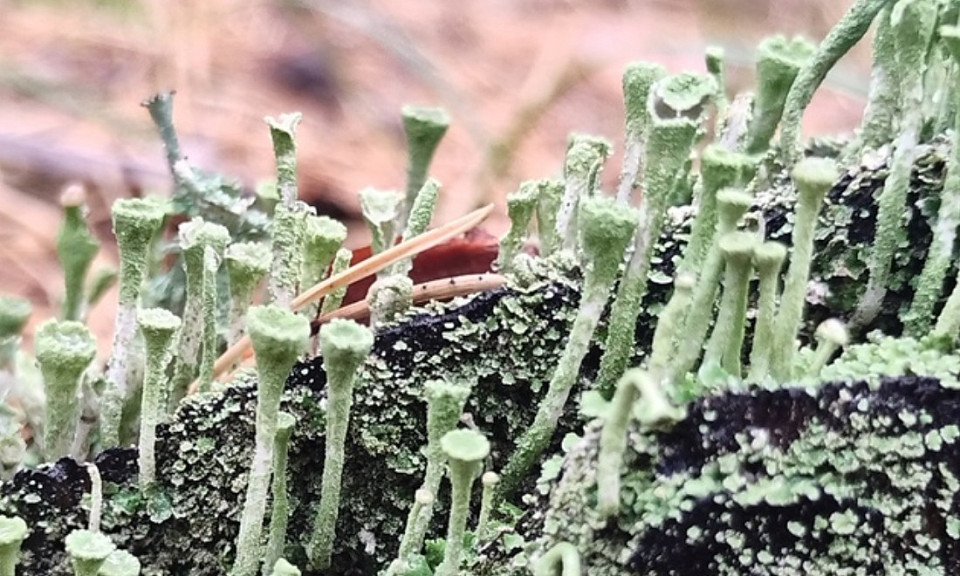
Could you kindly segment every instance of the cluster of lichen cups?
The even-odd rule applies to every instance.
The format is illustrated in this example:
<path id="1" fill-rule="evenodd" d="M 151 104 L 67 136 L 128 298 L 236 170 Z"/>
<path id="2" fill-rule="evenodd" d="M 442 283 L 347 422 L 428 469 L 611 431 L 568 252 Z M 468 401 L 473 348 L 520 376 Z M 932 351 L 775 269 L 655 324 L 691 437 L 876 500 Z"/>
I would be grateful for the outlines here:
<path id="1" fill-rule="evenodd" d="M 816 343 L 798 350 L 819 213 L 840 172 L 835 159 L 801 158 L 798 129 L 802 113 L 827 71 L 862 35 L 879 14 L 878 82 L 891 83 L 889 69 L 902 72 L 895 98 L 875 90 L 858 143 L 847 154 L 895 141 L 890 175 L 880 197 L 869 285 L 851 320 L 856 330 L 870 324 L 884 298 L 898 241 L 897 230 L 928 100 L 945 99 L 946 90 L 923 81 L 923 69 L 955 71 L 956 62 L 925 49 L 935 40 L 960 61 L 960 33 L 945 24 L 953 13 L 931 0 L 859 0 L 818 49 L 803 40 L 770 39 L 759 46 L 756 96 L 727 102 L 721 53 L 709 51 L 706 74 L 668 74 L 659 65 L 631 64 L 623 78 L 626 119 L 625 160 L 616 194 L 608 197 L 600 189 L 600 173 L 612 147 L 605 139 L 578 134 L 570 138 L 562 180 L 525 181 L 506 201 L 512 228 L 501 242 L 497 268 L 521 286 L 539 268 L 576 269 L 582 285 L 579 308 L 532 419 L 499 473 L 486 469 L 492 445 L 479 429 L 459 428 L 471 388 L 462 382 L 428 381 L 419 386 L 427 407 L 425 473 L 411 505 L 395 560 L 383 569 L 390 576 L 430 574 L 456 576 L 480 544 L 495 539 L 497 523 L 548 454 L 574 391 L 584 385 L 581 367 L 601 332 L 603 353 L 591 392 L 603 397 L 595 467 L 596 513 L 605 520 L 621 514 L 623 465 L 631 428 L 664 429 L 685 417 L 684 403 L 736 384 L 781 387 L 817 378 L 850 339 L 846 325 L 833 318 L 816 329 Z M 288 576 L 301 572 L 284 557 L 290 515 L 286 473 L 288 450 L 297 419 L 279 408 L 291 367 L 311 349 L 310 317 L 335 311 L 344 297 L 342 290 L 328 292 L 322 304 L 298 299 L 311 286 L 340 274 L 350 263 L 345 227 L 297 201 L 295 132 L 300 115 L 268 119 L 277 165 L 272 243 L 233 240 L 229 227 L 195 216 L 179 226 L 178 245 L 186 281 L 183 320 L 164 308 L 144 307 L 143 285 L 156 261 L 155 243 L 174 207 L 160 198 L 119 200 L 113 208 L 113 226 L 122 261 L 118 275 L 105 271 L 88 278 L 98 244 L 84 220 L 82 193 L 73 187 L 63 195 L 64 221 L 58 244 L 67 284 L 62 317 L 37 328 L 35 351 L 44 384 L 40 395 L 18 371 L 18 341 L 30 314 L 29 303 L 19 298 L 0 298 L 0 379 L 21 402 L 21 411 L 2 415 L 3 476 L 31 463 L 31 451 L 48 463 L 67 456 L 85 462 L 94 451 L 138 442 L 139 491 L 149 501 L 157 487 L 156 432 L 190 391 L 218 394 L 217 373 L 237 365 L 217 366 L 222 346 L 250 340 L 258 364 L 255 430 L 253 448 L 230 575 Z M 319 572 L 331 569 L 345 464 L 345 449 L 357 374 L 373 348 L 375 332 L 402 317 L 412 305 L 411 260 L 405 258 L 381 269 L 368 295 L 370 327 L 339 318 L 321 326 L 316 340 L 326 377 L 322 481 L 303 568 Z M 427 231 L 440 187 L 427 176 L 431 159 L 450 121 L 440 110 L 409 108 L 403 111 L 410 152 L 406 192 L 363 190 L 359 201 L 378 255 Z M 905 326 L 916 336 L 932 328 L 932 312 L 942 299 L 960 215 L 960 147 L 955 146 L 931 247 Z M 661 230 L 673 206 L 686 205 L 692 196 L 697 209 L 687 245 L 676 263 L 673 294 L 662 309 L 643 367 L 629 367 L 637 354 L 635 329 L 647 292 Z M 96 466 L 87 463 L 92 484 L 89 527 L 71 533 L 64 543 L 76 575 L 137 576 L 141 564 L 100 530 L 102 491 Z M 790 247 L 770 241 L 744 218 L 759 191 L 773 180 L 780 166 L 787 166 L 796 198 Z M 120 296 L 111 356 L 102 375 L 95 365 L 96 341 L 81 320 L 113 280 L 119 281 Z M 578 576 L 584 567 L 578 548 L 569 542 L 553 542 L 547 549 L 532 549 L 536 575 Z M 13 574 L 29 525 L 21 518 L 0 517 L 0 576 Z M 443 559 L 429 566 L 425 546 L 445 475 L 451 486 Z M 934 329 L 934 339 L 952 342 L 960 328 L 960 289 L 945 302 Z M 192 168 L 180 157 L 173 132 L 163 134 L 177 186 L 197 188 Z M 158 97 L 147 104 L 163 132 L 169 98 Z M 478 519 L 467 538 L 476 479 L 482 479 Z M 523 251 L 533 224 L 539 233 L 539 260 Z M 715 110 L 717 139 L 697 152 Z M 28 424 L 36 435 L 29 447 L 11 422 Z M 250 306 L 266 282 L 266 304 Z M 751 311 L 751 281 L 758 278 L 755 309 Z M 779 148 L 770 148 L 777 126 L 782 127 Z M 221 294 L 221 264 L 230 294 Z M 28 408 L 41 400 L 43 419 Z"/>

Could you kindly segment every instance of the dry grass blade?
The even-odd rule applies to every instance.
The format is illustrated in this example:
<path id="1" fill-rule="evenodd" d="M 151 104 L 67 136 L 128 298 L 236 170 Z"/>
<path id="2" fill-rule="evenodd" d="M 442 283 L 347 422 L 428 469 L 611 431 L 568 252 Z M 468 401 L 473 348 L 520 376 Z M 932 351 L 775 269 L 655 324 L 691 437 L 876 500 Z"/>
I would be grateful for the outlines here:
<path id="1" fill-rule="evenodd" d="M 440 279 L 413 286 L 413 304 L 436 300 L 443 300 L 490 290 L 500 287 L 506 283 L 506 277 L 496 274 L 473 274 Z M 319 327 L 333 319 L 338 318 L 361 320 L 368 318 L 370 314 L 370 309 L 368 304 L 364 299 L 320 316 L 311 324 L 312 332 L 316 333 Z"/>
<path id="2" fill-rule="evenodd" d="M 457 236 L 478 225 L 492 212 L 494 205 L 488 205 L 438 228 L 422 234 L 371 257 L 348 269 L 319 283 L 298 295 L 290 306 L 296 311 L 306 305 L 319 299 L 333 291 L 371 275 L 403 259 L 412 257 Z M 217 359 L 214 368 L 214 377 L 218 376 L 240 360 L 252 344 L 248 336 L 244 336 Z M 190 387 L 189 394 L 195 393 L 199 383 L 195 381 Z"/>

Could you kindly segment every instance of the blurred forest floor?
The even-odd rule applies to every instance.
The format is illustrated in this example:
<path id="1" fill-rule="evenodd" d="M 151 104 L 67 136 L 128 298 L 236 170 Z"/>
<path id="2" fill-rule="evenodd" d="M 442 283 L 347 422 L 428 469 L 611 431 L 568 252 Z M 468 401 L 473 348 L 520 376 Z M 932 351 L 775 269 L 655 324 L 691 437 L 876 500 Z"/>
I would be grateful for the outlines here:
<path id="1" fill-rule="evenodd" d="M 406 103 L 444 106 L 454 121 L 437 154 L 432 172 L 444 185 L 436 222 L 446 221 L 492 200 L 501 211 L 484 226 L 497 235 L 505 229 L 504 198 L 521 180 L 558 174 L 569 131 L 603 134 L 622 149 L 621 71 L 630 60 L 655 60 L 672 71 L 703 70 L 704 47 L 717 44 L 726 50 L 729 92 L 751 87 L 754 47 L 761 38 L 772 33 L 803 34 L 818 41 L 853 0 L 634 0 L 297 0 L 0 0 L 0 291 L 31 297 L 39 320 L 57 314 L 63 283 L 54 247 L 60 214 L 56 199 L 65 184 L 80 181 L 88 187 L 92 218 L 103 242 L 102 263 L 115 261 L 108 208 L 113 199 L 153 191 L 168 192 L 170 184 L 159 139 L 140 101 L 159 90 L 176 89 L 175 120 L 184 150 L 194 163 L 238 178 L 249 187 L 273 175 L 273 156 L 264 116 L 299 110 L 305 116 L 298 133 L 301 195 L 324 213 L 344 219 L 351 226 L 350 248 L 366 244 L 355 193 L 363 187 L 403 188 L 406 156 L 399 108 Z M 806 117 L 806 133 L 831 134 L 850 131 L 859 121 L 869 77 L 869 45 L 860 45 L 827 81 Z M 114 299 L 108 296 L 92 314 L 91 324 L 106 350 L 112 330 Z M 609 187 L 618 173 L 620 158 L 615 156 L 604 174 Z"/>

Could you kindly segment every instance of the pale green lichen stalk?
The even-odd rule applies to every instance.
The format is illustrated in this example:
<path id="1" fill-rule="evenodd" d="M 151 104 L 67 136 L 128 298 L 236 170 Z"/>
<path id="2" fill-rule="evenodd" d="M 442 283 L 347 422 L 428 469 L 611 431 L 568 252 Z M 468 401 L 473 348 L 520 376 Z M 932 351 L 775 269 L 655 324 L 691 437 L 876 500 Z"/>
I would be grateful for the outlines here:
<path id="1" fill-rule="evenodd" d="M 503 272 L 509 271 L 514 257 L 521 251 L 540 195 L 540 189 L 538 183 L 534 181 L 524 181 L 517 191 L 507 195 L 507 210 L 511 223 L 510 231 L 501 239 L 497 263 L 497 269 Z"/>
<path id="2" fill-rule="evenodd" d="M 459 572 L 466 524 L 470 509 L 470 502 L 473 483 L 482 468 L 483 462 L 490 453 L 490 442 L 479 432 L 472 430 L 454 430 L 445 434 L 441 440 L 441 447 L 447 458 L 451 488 L 451 506 L 443 560 L 436 572 L 436 576 L 456 576 Z"/>
<path id="3" fill-rule="evenodd" d="M 803 114 L 829 70 L 865 35 L 874 19 L 880 11 L 895 0 L 857 0 L 820 44 L 816 51 L 799 72 L 788 94 L 784 107 L 781 132 L 781 147 L 785 165 L 793 166 L 802 156 L 801 135 L 800 131 Z"/>
<path id="4" fill-rule="evenodd" d="M 19 517 L 0 516 L 0 576 L 16 576 L 16 566 L 19 561 L 20 552 L 23 541 L 29 533 L 28 527 L 23 519 Z"/>
<path id="5" fill-rule="evenodd" d="M 499 488 L 498 501 L 511 494 L 549 443 L 572 388 L 576 382 L 582 361 L 589 349 L 591 341 L 623 259 L 623 254 L 637 227 L 638 215 L 634 210 L 605 197 L 592 197 L 584 200 L 580 213 L 580 247 L 583 253 L 582 268 L 584 272 L 583 295 L 577 315 L 557 367 L 550 381 L 546 394 L 540 403 L 534 421 L 517 441 L 515 450 L 501 474 L 502 480 Z"/>
<path id="6" fill-rule="evenodd" d="M 660 378 L 640 369 L 631 369 L 626 372 L 619 382 L 610 406 L 605 415 L 599 443 L 599 451 L 596 471 L 597 493 L 597 511 L 603 519 L 619 514 L 621 489 L 621 470 L 627 445 L 630 420 L 635 417 L 644 428 L 667 427 L 684 416 L 684 410 L 671 404 Z"/>
<path id="7" fill-rule="evenodd" d="M 481 477 L 482 490 L 481 497 L 481 506 L 475 531 L 476 540 L 479 543 L 486 541 L 489 528 L 490 519 L 494 503 L 495 490 L 500 481 L 500 476 L 496 473 L 492 471 L 487 471 Z"/>
<path id="8" fill-rule="evenodd" d="M 696 278 L 693 274 L 681 273 L 674 282 L 674 291 L 664 310 L 660 315 L 654 333 L 651 349 L 649 367 L 652 372 L 659 375 L 666 374 L 668 363 L 675 355 L 677 343 L 680 339 L 680 329 L 691 300 L 696 283 Z"/>
<path id="9" fill-rule="evenodd" d="M 17 383 L 17 353 L 20 346 L 21 334 L 32 312 L 32 307 L 28 299 L 0 294 L 0 391 L 8 391 L 14 388 Z"/>
<path id="10" fill-rule="evenodd" d="M 78 322 L 68 321 L 64 322 L 48 321 L 37 330 L 35 345 L 37 359 L 43 376 L 46 401 L 44 427 L 44 455 L 47 461 L 54 461 L 69 454 L 75 437 L 79 415 L 78 397 L 84 373 L 96 355 L 96 341 L 87 327 Z"/>
<path id="11" fill-rule="evenodd" d="M 752 262 L 755 249 L 759 242 L 755 234 L 747 232 L 732 232 L 719 239 L 719 247 L 725 263 L 723 290 L 718 316 L 704 356 L 704 364 L 718 364 L 728 373 L 740 378 L 741 374 L 741 349 L 744 336 L 749 283 L 753 269 Z"/>
<path id="12" fill-rule="evenodd" d="M 225 254 L 225 264 L 229 280 L 230 292 L 230 299 L 229 330 L 227 340 L 228 345 L 236 342 L 243 336 L 245 331 L 247 311 L 259 286 L 270 269 L 272 260 L 272 253 L 267 245 L 255 242 L 243 242 L 231 244 L 227 248 Z"/>
<path id="13" fill-rule="evenodd" d="M 287 466 L 290 441 L 297 419 L 290 413 L 281 411 L 278 415 L 271 492 L 273 499 L 272 503 L 268 542 L 264 553 L 263 570 L 264 576 L 270 576 L 272 567 L 281 560 L 285 548 L 288 522 L 290 513 L 289 496 L 287 486 Z"/>
<path id="14" fill-rule="evenodd" d="M 376 280 L 370 287 L 366 300 L 370 309 L 370 325 L 375 327 L 381 324 L 393 322 L 411 307 L 413 299 L 413 281 L 406 275 L 392 275 Z"/>
<path id="15" fill-rule="evenodd" d="M 425 450 L 427 461 L 423 482 L 418 492 L 429 496 L 429 503 L 424 503 L 426 498 L 417 497 L 408 515 L 405 529 L 398 552 L 398 561 L 405 562 L 409 555 L 420 552 L 432 515 L 433 495 L 438 493 L 443 474 L 444 456 L 441 444 L 442 437 L 448 432 L 453 430 L 459 421 L 470 391 L 469 386 L 452 384 L 440 381 L 432 380 L 424 384 L 423 391 L 427 404 L 427 443 Z"/>
<path id="16" fill-rule="evenodd" d="M 537 229 L 540 242 L 540 255 L 546 259 L 560 249 L 561 239 L 557 230 L 557 217 L 564 193 L 564 185 L 561 180 L 543 179 L 537 181 L 539 192 L 536 211 Z"/>
<path id="17" fill-rule="evenodd" d="M 268 124 L 273 145 L 276 166 L 277 184 L 280 200 L 274 210 L 272 226 L 273 259 L 269 285 L 270 302 L 283 307 L 288 306 L 297 292 L 302 271 L 305 219 L 308 213 L 306 207 L 298 202 L 296 145 L 294 139 L 295 131 L 302 118 L 301 113 L 283 114 L 277 119 L 267 117 L 265 120 Z"/>
<path id="18" fill-rule="evenodd" d="M 578 223 L 581 202 L 592 195 L 597 177 L 610 151 L 610 145 L 597 137 L 583 135 L 573 135 L 568 146 L 564 167 L 565 187 L 556 222 L 556 233 L 560 237 L 562 249 L 571 252 L 575 251 L 577 239 Z"/>
<path id="19" fill-rule="evenodd" d="M 651 378 L 645 371 L 636 368 L 627 371 L 621 378 L 617 386 L 609 407 L 604 417 L 604 424 L 599 442 L 600 448 L 597 464 L 597 509 L 602 518 L 606 518 L 617 515 L 620 509 L 620 479 L 622 462 L 627 443 L 627 429 L 630 422 L 633 409 L 640 392 L 639 380 Z"/>
<path id="20" fill-rule="evenodd" d="M 340 308 L 347 291 L 347 285 L 330 292 L 324 299 L 320 311 L 321 315 L 328 314 Z M 348 269 L 352 261 L 353 253 L 348 249 L 342 248 L 336 253 L 328 278 L 341 273 Z"/>
<path id="21" fill-rule="evenodd" d="M 796 345 L 795 341 L 801 321 L 807 293 L 807 287 L 813 254 L 814 235 L 819 214 L 825 197 L 838 177 L 838 168 L 832 159 L 809 158 L 800 162 L 793 170 L 792 176 L 796 185 L 798 198 L 792 240 L 792 253 L 784 284 L 780 307 L 776 318 L 771 361 L 771 372 L 776 380 L 783 382 L 791 376 Z"/>
<path id="22" fill-rule="evenodd" d="M 172 386 L 168 401 L 168 411 L 172 412 L 186 393 L 190 382 L 197 376 L 198 368 L 205 360 L 208 366 L 217 353 L 215 344 L 208 347 L 211 331 L 216 329 L 208 325 L 212 319 L 215 323 L 216 305 L 216 258 L 223 254 L 231 237 L 225 227 L 205 221 L 198 217 L 179 225 L 179 239 L 186 278 L 186 298 L 183 316 L 183 326 L 179 340 Z"/>
<path id="23" fill-rule="evenodd" d="M 933 228 L 933 235 L 923 269 L 917 282 L 914 297 L 909 309 L 903 318 L 905 334 L 915 337 L 922 337 L 930 328 L 933 321 L 933 311 L 942 294 L 944 281 L 950 268 L 960 220 L 960 136 L 960 77 L 953 80 L 955 113 L 952 140 L 952 153 L 947 162 L 947 173 L 940 199 L 940 205 Z M 952 55 L 954 62 L 960 64 L 960 28 L 953 26 L 940 27 L 940 37 Z"/>
<path id="24" fill-rule="evenodd" d="M 201 355 L 198 376 L 199 386 L 198 391 L 203 392 L 209 391 L 213 381 L 214 366 L 218 353 L 218 332 L 217 328 L 218 302 L 217 273 L 221 263 L 223 251 L 207 245 L 204 249 L 203 260 L 203 301 L 203 322 Z"/>
<path id="25" fill-rule="evenodd" d="M 166 414 L 166 399 L 169 381 L 166 372 L 167 367 L 172 359 L 177 335 L 181 325 L 180 319 L 168 311 L 154 308 L 141 310 L 138 314 L 138 322 L 144 338 L 146 353 L 146 369 L 142 391 L 139 448 L 138 456 L 140 489 L 146 494 L 156 480 L 156 460 L 155 456 L 156 428 Z"/>
<path id="26" fill-rule="evenodd" d="M 869 277 L 867 287 L 851 321 L 854 331 L 871 322 L 879 312 L 888 289 L 894 253 L 903 236 L 903 214 L 910 186 L 910 179 L 918 151 L 917 147 L 923 127 L 924 75 L 926 60 L 937 17 L 937 0 L 912 0 L 896 3 L 890 16 L 897 51 L 896 74 L 900 82 L 901 105 L 903 112 L 890 166 L 890 173 L 885 182 L 878 204 L 875 237 L 869 263 Z"/>
<path id="27" fill-rule="evenodd" d="M 643 154 L 650 123 L 650 113 L 647 105 L 653 85 L 666 75 L 665 69 L 657 64 L 639 62 L 628 65 L 623 74 L 622 85 L 626 123 L 624 157 L 617 193 L 617 200 L 624 203 L 628 202 L 639 185 L 643 170 Z"/>
<path id="28" fill-rule="evenodd" d="M 751 158 L 741 153 L 731 151 L 717 144 L 710 144 L 702 152 L 700 162 L 699 196 L 697 200 L 697 210 L 691 233 L 691 237 L 686 247 L 679 267 L 682 272 L 696 272 L 706 257 L 717 231 L 717 194 L 725 188 L 745 185 L 753 171 L 754 164 Z"/>
<path id="29" fill-rule="evenodd" d="M 317 569 L 327 569 L 330 564 L 340 503 L 341 482 L 344 465 L 344 447 L 353 399 L 353 386 L 360 366 L 369 354 L 374 342 L 373 332 L 350 320 L 335 319 L 320 329 L 319 336 L 324 369 L 327 377 L 328 403 L 326 417 L 325 451 L 321 498 L 315 519 L 308 554 L 312 565 Z"/>
<path id="30" fill-rule="evenodd" d="M 406 226 L 402 234 L 403 240 L 408 240 L 425 233 L 433 217 L 439 197 L 440 185 L 437 180 L 430 178 L 423 185 L 417 195 L 408 217 Z M 412 268 L 413 258 L 409 257 L 399 261 L 390 268 L 393 274 L 405 275 L 409 273 Z"/>
<path id="31" fill-rule="evenodd" d="M 900 112 L 900 81 L 897 75 L 896 54 L 897 49 L 890 18 L 894 2 L 889 2 L 876 17 L 877 24 L 873 42 L 873 61 L 869 92 L 858 137 L 852 144 L 851 148 L 877 149 L 894 139 Z"/>
<path id="32" fill-rule="evenodd" d="M 648 278 L 653 250 L 664 220 L 669 197 L 674 187 L 678 172 L 687 160 L 696 137 L 703 111 L 716 88 L 711 77 L 692 74 L 682 74 L 664 79 L 655 86 L 648 101 L 651 123 L 645 151 L 648 166 L 644 179 L 644 194 L 640 209 L 640 221 L 634 236 L 632 251 L 611 308 L 608 333 L 597 381 L 598 389 L 609 390 L 625 370 L 633 345 L 634 329 L 648 285 Z"/>
<path id="33" fill-rule="evenodd" d="M 670 382 L 677 382 L 693 368 L 702 351 L 703 343 L 713 317 L 713 305 L 718 287 L 719 278 L 723 268 L 723 256 L 718 243 L 713 241 L 701 267 L 691 304 L 685 317 L 680 332 L 684 335 L 679 344 L 676 358 L 671 364 L 669 378 Z M 751 196 L 740 190 L 732 188 L 726 188 L 717 195 L 718 207 L 717 236 L 722 237 L 736 229 L 737 223 L 750 206 L 753 200 Z"/>
<path id="34" fill-rule="evenodd" d="M 90 493 L 90 508 L 88 524 L 88 529 L 92 532 L 99 532 L 102 517 L 103 507 L 103 481 L 98 467 L 96 464 L 88 462 L 85 465 L 90 481 L 91 486 Z"/>
<path id="35" fill-rule="evenodd" d="M 753 263 L 759 278 L 757 305 L 757 315 L 750 358 L 749 381 L 758 382 L 768 377 L 774 336 L 774 325 L 780 272 L 786 259 L 787 249 L 783 244 L 776 242 L 765 242 L 756 248 L 753 257 Z"/>
<path id="36" fill-rule="evenodd" d="M 165 216 L 163 206 L 159 201 L 150 199 L 119 199 L 112 206 L 113 227 L 120 253 L 121 263 L 119 283 L 119 301 L 115 323 L 113 349 L 106 373 L 107 386 L 103 397 L 101 411 L 101 445 L 106 448 L 120 445 L 120 424 L 123 408 L 130 390 L 128 379 L 128 359 L 136 332 L 136 311 L 142 286 L 147 270 L 147 261 L 153 239 Z"/>
<path id="37" fill-rule="evenodd" d="M 306 215 L 305 230 L 303 247 L 304 251 L 300 285 L 302 290 L 319 283 L 324 277 L 338 250 L 346 239 L 347 235 L 347 228 L 337 220 L 324 216 Z M 313 304 L 308 308 L 308 312 L 315 313 L 317 305 Z"/>
<path id="38" fill-rule="evenodd" d="M 85 208 L 86 193 L 81 185 L 74 184 L 67 187 L 61 195 L 60 200 L 64 218 L 57 239 L 57 252 L 64 274 L 65 290 L 61 317 L 65 320 L 80 320 L 83 314 L 85 283 L 90 266 L 99 249 L 100 244 L 89 229 L 84 212 Z"/>
<path id="39" fill-rule="evenodd" d="M 279 407 L 284 385 L 292 367 L 306 346 L 310 333 L 309 322 L 303 317 L 274 305 L 253 307 L 249 314 L 249 332 L 257 358 L 257 369 L 258 375 L 255 444 L 242 511 L 232 576 L 253 576 L 258 572 L 261 556 L 261 534 L 273 462 Z"/>
<path id="40" fill-rule="evenodd" d="M 377 254 L 393 246 L 397 233 L 397 219 L 403 204 L 403 195 L 395 190 L 381 190 L 373 188 L 366 188 L 359 193 L 359 200 L 362 214 L 371 232 L 371 249 L 373 254 Z"/>
<path id="41" fill-rule="evenodd" d="M 797 37 L 789 40 L 781 35 L 763 40 L 758 48 L 758 55 L 756 67 L 757 81 L 757 92 L 754 102 L 752 119 L 746 138 L 744 150 L 747 154 L 759 154 L 766 151 L 783 114 L 784 106 L 789 91 L 800 69 L 814 53 L 815 47 L 803 38 Z"/>
<path id="42" fill-rule="evenodd" d="M 75 530 L 68 535 L 65 541 L 66 549 L 70 557 L 75 576 L 97 576 L 109 556 L 116 550 L 116 546 L 109 537 L 99 532 L 94 532 L 87 530 Z"/>
<path id="43" fill-rule="evenodd" d="M 705 65 L 707 73 L 713 78 L 716 86 L 714 97 L 714 105 L 716 109 L 717 118 L 722 119 L 726 119 L 729 109 L 729 101 L 726 92 L 726 88 L 727 84 L 726 79 L 725 60 L 726 56 L 725 51 L 722 46 L 707 46 L 705 49 Z"/>
<path id="44" fill-rule="evenodd" d="M 409 216 L 426 181 L 429 168 L 436 150 L 450 124 L 450 119 L 446 111 L 441 108 L 429 107 L 405 106 L 402 111 L 404 130 L 407 138 L 408 156 L 407 179 L 404 204 L 397 220 L 397 228 L 403 230 L 408 224 Z"/>

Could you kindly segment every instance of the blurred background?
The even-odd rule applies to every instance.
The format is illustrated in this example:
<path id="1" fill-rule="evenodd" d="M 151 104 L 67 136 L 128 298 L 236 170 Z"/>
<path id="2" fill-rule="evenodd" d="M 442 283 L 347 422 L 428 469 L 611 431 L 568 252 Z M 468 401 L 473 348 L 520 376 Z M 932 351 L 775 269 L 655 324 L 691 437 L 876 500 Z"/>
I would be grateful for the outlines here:
<path id="1" fill-rule="evenodd" d="M 81 182 L 87 186 L 92 217 L 105 248 L 99 257 L 108 263 L 114 258 L 108 205 L 118 197 L 168 191 L 171 185 L 159 138 L 141 101 L 157 91 L 176 89 L 174 116 L 185 154 L 197 165 L 237 178 L 250 188 L 274 175 L 271 143 L 263 116 L 301 110 L 304 118 L 298 132 L 301 196 L 323 213 L 343 219 L 351 228 L 350 248 L 367 243 L 355 194 L 365 186 L 403 189 L 406 162 L 400 109 L 403 104 L 439 105 L 450 111 L 453 123 L 435 158 L 432 174 L 444 184 L 435 224 L 495 201 L 499 212 L 483 226 L 494 235 L 505 231 L 504 198 L 521 180 L 558 174 L 569 131 L 603 134 L 622 149 L 621 71 L 630 60 L 656 60 L 672 71 L 702 71 L 704 48 L 714 44 L 726 49 L 729 93 L 751 88 L 754 47 L 761 38 L 772 33 L 802 34 L 818 42 L 853 0 L 109 0 L 0 0 L 0 290 L 31 297 L 39 320 L 56 314 L 63 287 L 54 244 L 61 214 L 56 199 L 66 183 Z M 808 135 L 849 132 L 859 121 L 869 81 L 869 46 L 866 42 L 845 59 L 824 84 L 804 122 Z M 90 326 L 108 345 L 115 299 L 107 297 L 91 315 Z M 605 173 L 609 186 L 620 170 L 616 155 Z"/>

